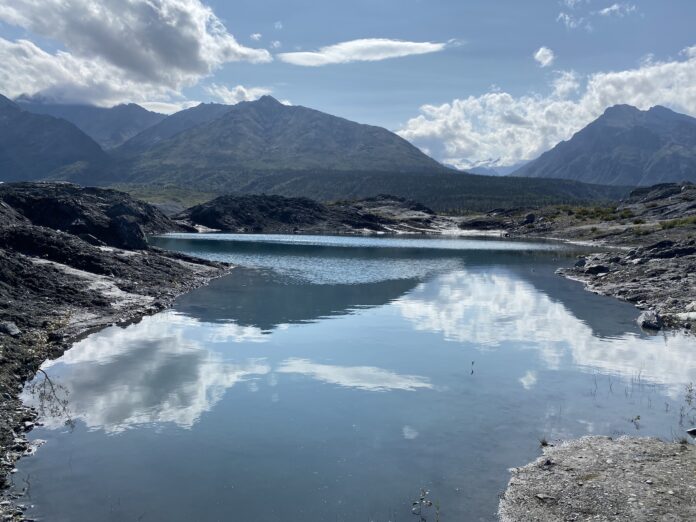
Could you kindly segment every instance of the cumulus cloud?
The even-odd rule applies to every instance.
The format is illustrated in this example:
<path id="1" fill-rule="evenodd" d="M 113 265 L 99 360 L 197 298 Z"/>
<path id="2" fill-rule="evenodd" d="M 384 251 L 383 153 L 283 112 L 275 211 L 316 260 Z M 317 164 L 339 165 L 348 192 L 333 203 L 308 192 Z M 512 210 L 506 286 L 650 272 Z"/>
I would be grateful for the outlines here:
<path id="1" fill-rule="evenodd" d="M 553 64 L 555 59 L 555 55 L 553 51 L 547 47 L 541 46 L 534 54 L 534 59 L 538 62 L 541 67 L 547 67 Z"/>
<path id="2" fill-rule="evenodd" d="M 254 33 L 250 35 L 250 38 L 255 41 L 259 41 L 262 37 L 262 34 L 260 33 Z"/>
<path id="3" fill-rule="evenodd" d="M 636 6 L 632 4 L 626 3 L 615 3 L 611 5 L 598 11 L 597 10 L 597 14 L 604 16 L 614 16 L 623 17 L 631 13 L 636 11 Z"/>
<path id="4" fill-rule="evenodd" d="M 378 61 L 393 58 L 437 52 L 445 49 L 449 43 L 427 42 L 415 42 L 378 38 L 370 38 L 343 42 L 321 48 L 317 51 L 280 53 L 276 56 L 282 61 L 296 65 L 313 67 L 359 61 Z"/>
<path id="5" fill-rule="evenodd" d="M 583 77 L 573 72 L 557 72 L 552 80 L 547 94 L 532 93 L 518 96 L 499 90 L 460 99 L 441 105 L 426 105 L 420 108 L 420 115 L 408 121 L 398 134 L 421 147 L 427 147 L 437 159 L 462 168 L 496 157 L 498 165 L 509 165 L 534 158 L 560 141 L 565 140 L 596 118 L 609 106 L 624 103 L 643 109 L 656 105 L 666 105 L 678 111 L 696 116 L 696 46 L 683 50 L 679 59 L 664 61 L 646 60 L 637 68 L 622 71 L 600 72 Z"/>
<path id="6" fill-rule="evenodd" d="M 595 17 L 608 17 L 612 16 L 622 18 L 637 11 L 636 5 L 626 2 L 617 2 L 598 10 L 581 9 L 585 4 L 589 4 L 589 0 L 564 0 L 561 4 L 568 8 L 570 12 L 561 11 L 557 17 L 557 21 L 562 23 L 569 29 L 584 28 L 589 31 L 594 30 L 590 20 Z"/>
<path id="7" fill-rule="evenodd" d="M 281 41 L 275 40 L 271 42 L 270 45 L 273 49 L 277 49 L 281 47 L 282 45 Z"/>
<path id="8" fill-rule="evenodd" d="M 5 76 L 36 77 L 25 89 L 20 82 L 3 80 L 2 89 L 11 94 L 19 90 L 31 94 L 47 89 L 36 90 L 38 85 L 52 86 L 54 96 L 63 93 L 69 97 L 77 93 L 86 94 L 89 101 L 111 103 L 113 98 L 142 100 L 149 97 L 160 98 L 173 96 L 183 88 L 194 84 L 223 64 L 231 61 L 266 62 L 273 60 L 268 50 L 245 47 L 238 43 L 210 8 L 198 0 L 112 0 L 105 2 L 90 0 L 17 0 L 0 6 L 0 20 L 60 43 L 66 49 L 53 53 L 46 52 L 27 40 L 3 41 L 3 64 L 9 53 L 12 69 L 5 65 Z"/>
<path id="9" fill-rule="evenodd" d="M 214 83 L 205 88 L 206 92 L 216 97 L 227 104 L 235 104 L 244 101 L 252 101 L 257 99 L 272 92 L 270 89 L 259 87 L 245 87 L 240 85 L 230 88 Z"/>

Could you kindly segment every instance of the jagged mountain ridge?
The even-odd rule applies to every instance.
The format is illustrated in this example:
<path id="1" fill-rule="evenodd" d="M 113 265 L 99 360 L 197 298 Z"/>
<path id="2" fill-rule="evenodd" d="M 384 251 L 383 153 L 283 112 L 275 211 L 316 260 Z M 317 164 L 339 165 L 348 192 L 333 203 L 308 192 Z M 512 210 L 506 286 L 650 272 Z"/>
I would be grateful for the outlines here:
<path id="1" fill-rule="evenodd" d="M 59 104 L 39 99 L 21 97 L 14 101 L 23 109 L 36 114 L 42 114 L 64 119 L 72 123 L 98 143 L 105 150 L 112 149 L 119 146 L 129 139 L 165 119 L 166 115 L 149 111 L 142 107 L 133 103 L 117 105 L 109 108 L 77 104 Z"/>
<path id="2" fill-rule="evenodd" d="M 696 182 L 696 119 L 660 106 L 643 111 L 628 105 L 618 105 L 609 108 L 597 119 L 575 134 L 570 140 L 562 142 L 533 161 L 514 172 L 511 176 L 557 178 L 598 184 L 645 186 L 659 183 L 687 181 Z"/>

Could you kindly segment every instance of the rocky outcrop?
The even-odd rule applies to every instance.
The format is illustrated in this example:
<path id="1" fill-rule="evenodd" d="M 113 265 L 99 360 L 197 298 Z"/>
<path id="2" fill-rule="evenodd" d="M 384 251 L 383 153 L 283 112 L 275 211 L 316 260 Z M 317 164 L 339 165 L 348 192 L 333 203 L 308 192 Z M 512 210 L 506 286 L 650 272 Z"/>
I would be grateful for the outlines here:
<path id="1" fill-rule="evenodd" d="M 682 241 L 665 240 L 658 243 L 625 251 L 616 251 L 592 254 L 582 259 L 574 267 L 558 270 L 564 275 L 584 282 L 589 290 L 600 294 L 613 296 L 632 303 L 644 311 L 637 320 L 641 326 L 649 330 L 660 330 L 663 326 L 691 329 L 696 321 L 696 314 L 692 310 L 696 301 L 696 240 Z"/>
<path id="2" fill-rule="evenodd" d="M 21 222 L 62 231 L 79 236 L 91 243 L 129 249 L 143 249 L 147 247 L 146 234 L 188 229 L 174 222 L 153 206 L 135 199 L 124 193 L 115 190 L 96 188 L 84 188 L 68 183 L 12 183 L 0 185 L 0 224 Z"/>
<path id="3" fill-rule="evenodd" d="M 186 226 L 197 226 L 229 232 L 246 233 L 276 233 L 335 234 L 358 233 L 437 232 L 446 229 L 456 229 L 458 221 L 452 218 L 439 216 L 423 205 L 401 198 L 383 195 L 358 201 L 324 204 L 305 198 L 293 198 L 271 195 L 225 195 L 189 209 L 173 217 Z"/>

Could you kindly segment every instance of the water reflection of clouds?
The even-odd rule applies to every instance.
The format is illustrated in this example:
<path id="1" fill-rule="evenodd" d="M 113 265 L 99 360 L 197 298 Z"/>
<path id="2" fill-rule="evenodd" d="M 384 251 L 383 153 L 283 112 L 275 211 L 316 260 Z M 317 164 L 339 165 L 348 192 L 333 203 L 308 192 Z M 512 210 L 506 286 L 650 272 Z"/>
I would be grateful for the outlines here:
<path id="1" fill-rule="evenodd" d="M 258 341 L 262 334 L 245 328 L 237 329 L 230 324 L 220 325 L 201 323 L 180 314 L 167 313 L 142 319 L 140 323 L 124 328 L 112 327 L 78 342 L 58 360 L 46 363 L 43 368 L 58 382 L 68 390 L 69 410 L 89 428 L 115 433 L 137 425 L 171 423 L 189 429 L 221 399 L 227 390 L 243 381 L 248 391 L 257 392 L 264 383 L 271 388 L 278 385 L 278 374 L 297 374 L 322 382 L 344 387 L 374 392 L 400 390 L 409 391 L 432 388 L 427 378 L 413 375 L 403 375 L 376 367 L 320 364 L 306 359 L 289 358 L 278 363 L 275 373 L 267 359 L 249 359 L 239 363 L 228 362 L 220 354 L 205 348 L 205 343 L 221 340 L 230 341 Z M 48 427 L 59 428 L 64 419 L 43 419 Z"/>
<path id="2" fill-rule="evenodd" d="M 270 373 L 270 367 L 262 360 L 250 360 L 237 364 L 225 362 L 219 354 L 204 349 L 199 342 L 186 336 L 187 321 L 172 314 L 144 318 L 139 324 L 126 328 L 110 328 L 79 342 L 59 359 L 46 364 L 44 368 L 51 373 L 57 373 L 60 383 L 68 388 L 71 411 L 89 427 L 115 433 L 134 425 L 152 423 L 173 423 L 183 427 L 190 427 L 219 401 L 226 390 L 239 382 Z M 55 372 L 51 372 L 51 366 L 56 366 Z"/>
<path id="3" fill-rule="evenodd" d="M 424 377 L 413 375 L 403 375 L 376 367 L 364 366 L 345 366 L 321 364 L 304 359 L 291 358 L 282 362 L 277 370 L 278 373 L 297 374 L 308 376 L 319 381 L 340 386 L 370 391 L 391 391 L 395 390 L 414 391 L 420 388 L 433 388 L 432 384 Z"/>
<path id="4" fill-rule="evenodd" d="M 419 286 L 409 294 L 395 302 L 402 316 L 412 323 L 416 330 L 440 333 L 446 340 L 473 344 L 480 348 L 491 349 L 511 342 L 537 350 L 541 359 L 548 369 L 560 369 L 566 356 L 575 365 L 602 372 L 629 375 L 640 375 L 655 382 L 671 385 L 696 381 L 696 343 L 692 337 L 674 334 L 648 338 L 629 333 L 617 338 L 601 338 L 594 335 L 590 326 L 576 317 L 568 308 L 512 274 L 458 271 L 443 275 Z M 525 388 L 531 388 L 534 384 L 528 375 L 520 381 Z"/>

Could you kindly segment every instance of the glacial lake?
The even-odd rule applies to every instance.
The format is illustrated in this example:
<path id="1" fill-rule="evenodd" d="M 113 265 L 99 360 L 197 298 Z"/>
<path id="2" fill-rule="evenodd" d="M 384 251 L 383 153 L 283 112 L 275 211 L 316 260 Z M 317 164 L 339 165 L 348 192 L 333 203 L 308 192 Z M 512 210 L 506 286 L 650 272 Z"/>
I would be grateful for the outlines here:
<path id="1" fill-rule="evenodd" d="M 695 420 L 687 385 L 696 381 L 696 345 L 693 338 L 672 334 L 646 335 L 636 326 L 634 306 L 584 291 L 582 285 L 554 274 L 556 268 L 573 264 L 579 248 L 550 243 L 528 243 L 498 240 L 181 234 L 152 238 L 156 246 L 241 265 L 230 274 L 178 299 L 172 309 L 124 327 L 111 327 L 86 337 L 58 359 L 43 365 L 60 400 L 47 404 L 42 426 L 31 431 L 29 439 L 45 441 L 32 456 L 21 459 L 13 480 L 31 517 L 48 521 L 243 521 L 247 522 L 418 521 L 410 506 L 424 487 L 445 521 L 495 521 L 499 495 L 509 480 L 508 468 L 524 465 L 540 455 L 540 439 L 554 440 L 592 434 L 682 437 Z M 25 391 L 25 401 L 38 406 L 43 376 Z M 423 512 L 427 521 L 435 521 L 435 507 Z"/>

